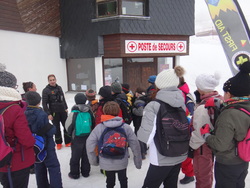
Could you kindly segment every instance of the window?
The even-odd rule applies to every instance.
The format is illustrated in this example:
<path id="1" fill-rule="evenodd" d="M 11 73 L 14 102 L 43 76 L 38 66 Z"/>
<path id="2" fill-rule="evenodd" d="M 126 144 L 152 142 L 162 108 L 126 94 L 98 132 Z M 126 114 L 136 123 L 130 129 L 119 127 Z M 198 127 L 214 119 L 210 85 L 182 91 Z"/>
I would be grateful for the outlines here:
<path id="1" fill-rule="evenodd" d="M 95 62 L 94 58 L 87 58 L 85 59 L 68 59 L 67 62 L 68 82 L 68 87 L 69 91 L 86 91 L 87 89 L 91 89 L 96 90 L 95 70 L 95 66 L 93 66 Z"/>
<path id="2" fill-rule="evenodd" d="M 161 57 L 159 58 L 158 59 L 158 73 L 159 73 L 164 70 L 165 70 L 175 67 L 173 66 L 174 62 L 174 58 L 172 57 Z"/>
<path id="3" fill-rule="evenodd" d="M 104 59 L 104 78 L 105 82 L 104 85 L 110 85 L 115 81 L 117 80 L 118 81 L 121 83 L 123 82 L 122 65 L 122 58 L 114 58 L 110 59 L 106 58 L 108 59 Z"/>
<path id="4" fill-rule="evenodd" d="M 147 0 L 96 0 L 97 6 L 97 17 L 104 17 L 120 15 L 124 15 L 141 16 L 145 16 L 145 1 Z"/>

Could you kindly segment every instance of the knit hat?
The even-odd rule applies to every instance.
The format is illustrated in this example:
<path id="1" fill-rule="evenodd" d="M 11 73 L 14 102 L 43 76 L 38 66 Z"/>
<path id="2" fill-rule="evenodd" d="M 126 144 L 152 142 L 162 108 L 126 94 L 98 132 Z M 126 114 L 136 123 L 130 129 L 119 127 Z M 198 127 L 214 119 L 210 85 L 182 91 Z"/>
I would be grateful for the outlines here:
<path id="1" fill-rule="evenodd" d="M 197 88 L 201 90 L 202 91 L 206 92 L 210 92 L 215 90 L 215 87 L 219 85 L 220 75 L 218 72 L 215 72 L 214 75 L 208 74 L 202 74 L 198 76 L 197 77 L 195 83 Z"/>
<path id="2" fill-rule="evenodd" d="M 17 80 L 15 76 L 11 73 L 6 71 L 6 69 L 5 71 L 6 67 L 5 65 L 0 63 L 0 86 L 7 87 L 15 88 L 17 84 Z"/>
<path id="3" fill-rule="evenodd" d="M 96 97 L 96 92 L 92 89 L 88 89 L 86 92 L 86 94 L 87 100 L 91 101 L 95 99 Z"/>
<path id="4" fill-rule="evenodd" d="M 98 94 L 104 98 L 111 98 L 112 94 L 111 96 L 111 86 L 104 86 L 99 89 L 99 93 Z"/>
<path id="5" fill-rule="evenodd" d="M 127 94 L 128 93 L 129 93 L 130 86 L 128 86 L 130 85 L 125 83 L 123 84 L 122 85 L 122 91 Z"/>
<path id="6" fill-rule="evenodd" d="M 175 86 L 176 88 L 179 84 L 179 77 L 183 76 L 184 72 L 184 69 L 179 70 L 179 66 L 172 69 L 164 70 L 158 74 L 155 81 L 155 85 L 160 89 L 167 88 Z"/>
<path id="7" fill-rule="evenodd" d="M 154 84 L 156 79 L 156 75 L 151 75 L 150 77 L 149 75 L 148 82 Z"/>
<path id="8" fill-rule="evenodd" d="M 41 97 L 40 94 L 34 91 L 29 91 L 25 93 L 25 97 L 26 101 L 28 104 L 29 105 L 34 106 L 38 105 L 41 101 Z"/>
<path id="9" fill-rule="evenodd" d="M 85 104 L 87 99 L 84 93 L 77 93 L 74 98 L 76 104 Z"/>
<path id="10" fill-rule="evenodd" d="M 233 77 L 229 79 L 224 83 L 223 90 L 226 92 L 228 92 L 233 95 L 239 97 L 246 96 L 250 95 L 250 75 L 249 77 L 250 69 L 250 62 L 248 61 L 244 63 L 239 67 L 240 71 Z"/>
<path id="11" fill-rule="evenodd" d="M 122 87 L 120 83 L 118 82 L 113 82 L 111 85 L 111 91 L 115 93 L 121 93 L 122 89 Z"/>

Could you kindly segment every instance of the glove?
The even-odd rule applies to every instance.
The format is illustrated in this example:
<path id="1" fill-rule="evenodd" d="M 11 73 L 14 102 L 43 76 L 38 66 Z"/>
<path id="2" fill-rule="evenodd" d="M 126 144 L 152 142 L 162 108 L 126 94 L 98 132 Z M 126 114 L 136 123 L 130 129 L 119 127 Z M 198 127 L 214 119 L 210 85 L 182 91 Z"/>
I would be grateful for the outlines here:
<path id="1" fill-rule="evenodd" d="M 190 147 L 189 146 L 188 155 L 189 158 L 194 158 L 194 149 Z"/>
<path id="2" fill-rule="evenodd" d="M 207 124 L 203 125 L 200 129 L 200 132 L 202 136 L 206 134 L 206 133 L 210 133 L 210 129 L 209 124 Z"/>

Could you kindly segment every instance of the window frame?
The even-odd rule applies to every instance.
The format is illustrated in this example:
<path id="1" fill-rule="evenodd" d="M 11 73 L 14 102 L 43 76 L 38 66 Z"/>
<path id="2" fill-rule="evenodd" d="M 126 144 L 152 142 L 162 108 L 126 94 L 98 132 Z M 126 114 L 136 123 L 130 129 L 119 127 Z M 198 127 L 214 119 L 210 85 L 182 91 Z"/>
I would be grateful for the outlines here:
<path id="1" fill-rule="evenodd" d="M 118 16 L 136 16 L 143 17 L 147 16 L 146 10 L 147 4 L 147 0 L 96 0 L 96 17 L 99 18 L 111 17 Z M 123 1 L 136 2 L 142 2 L 143 4 L 143 8 L 142 13 L 143 11 L 142 15 L 125 14 L 122 14 L 122 5 Z M 99 8 L 98 10 L 99 6 L 97 5 L 106 3 L 110 3 L 112 2 L 116 2 L 116 14 L 104 15 L 99 16 Z"/>

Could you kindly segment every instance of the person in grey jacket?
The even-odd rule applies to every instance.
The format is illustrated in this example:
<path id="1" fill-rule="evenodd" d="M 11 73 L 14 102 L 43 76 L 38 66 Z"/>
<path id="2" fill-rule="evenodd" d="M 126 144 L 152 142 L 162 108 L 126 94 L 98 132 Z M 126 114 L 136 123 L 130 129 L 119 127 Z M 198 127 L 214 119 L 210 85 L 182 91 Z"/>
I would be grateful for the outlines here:
<path id="1" fill-rule="evenodd" d="M 250 126 L 250 117 L 246 113 L 236 108 L 241 108 L 247 111 L 250 111 L 250 62 L 248 61 L 241 65 L 239 73 L 225 82 L 223 87 L 224 93 L 224 98 L 225 102 L 223 103 L 224 107 L 222 108 L 221 113 L 218 118 L 215 124 L 215 134 L 213 135 L 210 134 L 210 128 L 208 124 L 204 125 L 200 130 L 201 135 L 202 135 L 206 142 L 213 151 L 215 155 L 216 159 L 214 170 L 216 183 L 215 188 L 245 188 L 245 179 L 248 173 L 248 169 L 249 163 L 243 160 L 238 156 L 237 151 L 237 142 L 242 141 L 245 137 Z"/>
<path id="2" fill-rule="evenodd" d="M 137 134 L 139 140 L 149 145 L 149 153 L 150 165 L 146 176 L 144 182 L 143 188 L 158 188 L 163 183 L 165 187 L 177 188 L 178 176 L 180 170 L 181 164 L 187 157 L 187 155 L 180 156 L 176 157 L 167 157 L 160 154 L 157 149 L 154 140 L 156 129 L 156 120 L 158 111 L 160 107 L 160 103 L 156 101 L 152 100 L 144 109 L 142 121 L 141 126 Z M 185 111 L 185 104 L 183 96 L 181 91 L 177 87 L 179 84 L 179 78 L 183 73 L 178 71 L 178 69 L 169 69 L 161 72 L 156 76 L 155 84 L 157 88 L 157 92 L 155 98 L 169 104 L 173 107 L 182 107 Z"/>
<path id="3" fill-rule="evenodd" d="M 96 166 L 100 165 L 100 168 L 104 170 L 107 178 L 106 181 L 106 188 L 113 188 L 115 185 L 115 174 L 118 173 L 118 177 L 120 184 L 122 188 L 128 188 L 128 182 L 127 178 L 126 171 L 128 164 L 128 150 L 126 150 L 125 156 L 121 159 L 106 158 L 99 155 L 97 158 L 96 147 L 106 127 L 112 128 L 121 126 L 125 131 L 127 137 L 127 141 L 134 155 L 134 163 L 137 169 L 141 169 L 142 162 L 139 142 L 136 136 L 131 128 L 128 124 L 124 123 L 122 118 L 118 116 L 120 109 L 118 103 L 113 101 L 109 101 L 104 105 L 103 109 L 104 115 L 101 116 L 101 123 L 96 126 L 89 136 L 87 140 L 87 151 L 88 157 L 90 164 Z"/>

